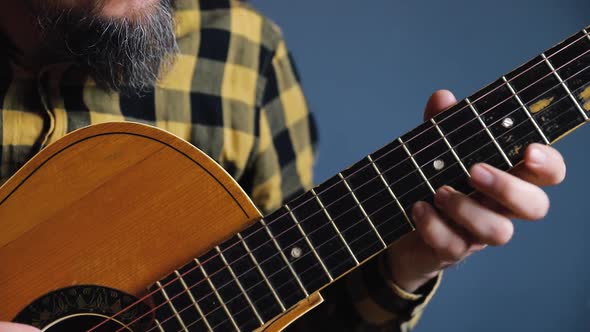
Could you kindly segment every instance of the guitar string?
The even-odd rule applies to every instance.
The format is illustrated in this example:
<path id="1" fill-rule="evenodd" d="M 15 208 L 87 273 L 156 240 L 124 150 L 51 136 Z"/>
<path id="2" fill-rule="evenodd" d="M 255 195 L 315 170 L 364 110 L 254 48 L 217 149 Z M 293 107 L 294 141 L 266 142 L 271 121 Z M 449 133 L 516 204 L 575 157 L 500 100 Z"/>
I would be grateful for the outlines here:
<path id="1" fill-rule="evenodd" d="M 311 269 L 320 265 L 319 263 L 315 263 L 310 267 L 299 274 L 299 275 L 303 275 Z M 400 212 L 381 222 L 378 226 L 382 225 L 392 218 L 395 218 L 401 214 Z M 158 307 L 169 303 L 172 304 L 171 301 L 179 295 L 185 293 L 183 292 L 177 294 L 168 301 L 161 304 Z M 243 295 L 237 295 L 237 296 L 225 301 L 226 305 L 237 299 Z M 179 314 L 193 307 L 195 305 L 190 305 L 176 312 Z M 388 235 L 395 232 L 407 224 L 404 224 L 390 232 L 384 235 Z M 218 307 L 205 314 L 205 316 L 209 315 L 215 311 L 222 309 L 222 307 Z M 324 259 L 328 258 L 341 251 L 347 249 L 339 249 L 333 253 L 324 258 Z M 173 315 L 160 322 L 162 324 L 167 321 L 176 317 L 177 316 Z M 372 213 L 369 218 L 386 206 L 395 202 L 390 202 L 385 205 L 380 209 Z M 231 281 L 216 288 L 221 289 L 235 281 Z M 254 301 L 254 303 L 259 301 L 268 296 L 272 296 L 271 292 L 258 299 L 258 301 Z M 471 153 L 475 153 L 482 148 L 494 143 L 492 142 L 487 142 L 484 146 L 477 150 Z M 243 273 L 236 278 L 238 278 L 253 270 L 255 268 L 251 268 Z M 481 162 L 485 162 L 491 158 L 499 156 L 498 154 L 494 154 Z M 233 313 L 233 315 L 238 315 L 241 311 L 246 310 L 251 308 L 251 306 L 246 306 L 245 308 L 237 313 Z M 455 177 L 448 182 L 455 181 L 453 180 L 466 176 L 463 174 Z M 517 125 L 501 135 L 509 134 L 510 131 L 515 129 L 519 126 Z M 247 291 L 265 281 L 261 281 L 245 290 Z M 525 135 L 511 144 L 516 144 L 526 137 Z M 197 302 L 201 301 L 205 297 L 213 294 L 212 292 L 201 297 Z M 362 218 L 354 222 L 354 224 L 357 224 L 368 218 Z M 303 238 L 298 240 L 293 243 L 289 244 L 287 248 L 295 243 L 306 240 Z M 309 251 L 298 259 L 301 259 L 306 256 L 314 253 L 310 252 Z M 286 268 L 282 268 L 268 277 L 271 277 L 275 274 L 280 272 Z M 514 112 L 518 112 L 521 108 L 520 107 L 507 114 L 509 115 Z M 404 196 L 415 189 L 420 186 L 416 186 L 403 195 Z M 374 234 L 374 231 L 368 231 L 362 235 Z M 568 96 L 564 96 L 555 103 L 557 103 L 565 98 L 568 98 Z M 372 248 L 369 247 L 361 250 L 360 252 L 363 252 Z M 562 113 L 554 119 L 556 120 L 566 113 Z M 524 121 L 518 124 L 519 125 L 530 122 Z M 347 230 L 355 226 L 352 226 L 343 231 L 344 234 Z M 431 195 L 431 192 L 427 195 L 422 197 L 423 198 L 427 197 Z M 337 236 L 327 240 L 329 241 L 337 238 Z M 355 242 L 359 239 L 357 239 L 350 242 L 350 244 Z M 552 90 L 555 87 L 551 87 L 548 91 Z M 238 260 L 246 256 L 242 256 L 236 260 Z M 456 161 L 453 165 L 459 164 Z M 279 290 L 282 286 L 277 287 Z M 306 236 L 312 235 L 311 233 Z M 317 248 L 321 247 L 320 244 Z M 335 267 L 341 266 L 340 264 Z M 537 132 L 534 129 L 533 132 Z M 193 324 L 198 322 L 197 320 Z M 219 323 L 221 324 L 226 321 Z M 298 260 L 292 261 L 294 262 Z"/>
<path id="2" fill-rule="evenodd" d="M 396 232 L 402 228 L 406 224 L 404 224 L 385 234 L 385 236 Z M 316 263 L 304 271 L 302 271 L 300 275 L 302 275 L 309 271 L 312 268 L 319 266 L 320 264 Z M 243 309 L 235 313 L 231 314 L 235 316 L 241 313 L 245 310 L 251 309 L 251 306 L 245 306 Z M 189 306 L 177 311 L 179 315 L 183 312 L 193 307 L 193 305 L 189 305 Z M 254 304 L 267 297 L 273 295 L 270 293 L 268 293 L 258 299 L 258 301 L 254 301 Z M 185 326 L 188 327 L 187 328 L 197 323 L 203 319 L 200 318 Z M 162 324 L 166 322 L 171 319 L 178 318 L 174 315 L 167 318 L 161 322 Z M 225 320 L 212 327 L 215 328 L 229 321 L 226 318 Z M 228 304 L 242 295 L 239 295 L 235 297 L 224 302 Z M 205 314 L 206 316 L 222 308 L 218 307 Z M 332 254 L 326 257 L 327 258 L 341 251 L 346 251 L 346 249 L 339 249 Z M 366 247 L 358 252 L 361 253 L 371 249 L 371 247 Z M 481 162 L 485 162 L 490 159 L 499 155 L 496 154 L 489 157 Z M 383 221 L 380 225 L 385 224 L 389 219 L 397 217 L 393 216 Z M 453 178 L 451 182 L 455 180 L 464 176 L 465 175 L 460 175 Z M 554 119 L 558 119 L 565 115 L 563 112 Z M 514 144 L 519 142 L 527 136 L 525 136 L 514 142 Z M 348 262 L 342 262 L 334 267 L 338 267 Z M 558 100 L 558 102 L 569 97 L 565 96 Z M 247 323 L 255 319 L 254 317 L 244 323 Z M 254 287 L 264 281 L 261 281 L 251 287 Z M 374 233 L 370 231 L 363 235 Z M 474 191 L 468 194 L 468 196 L 476 192 Z M 430 194 L 421 198 L 422 199 L 429 196 Z M 283 285 L 276 288 L 279 289 L 283 287 Z M 355 242 L 357 240 L 353 240 L 351 244 Z M 153 330 L 152 327 L 148 332 Z M 315 278 L 314 281 L 320 278 Z M 385 250 L 384 248 L 379 251 Z M 363 220 L 367 220 L 364 217 Z M 309 253 L 304 254 L 308 255 Z M 333 239 L 337 237 L 333 237 Z M 297 242 L 302 240 L 298 240 Z M 178 331 L 181 332 L 182 330 Z"/>
<path id="3" fill-rule="evenodd" d="M 554 73 L 560 69 L 588 53 L 590 50 L 588 50 L 580 55 L 573 59 L 556 69 L 551 71 L 533 83 L 519 91 L 520 92 L 521 92 L 525 90 L 531 86 L 537 83 L 546 77 Z M 509 81 L 510 82 L 518 77 L 531 70 L 539 64 L 543 63 L 545 61 L 544 60 L 539 62 L 530 68 L 517 75 L 516 76 L 487 93 L 473 101 L 472 104 L 475 103 L 499 88 L 506 85 Z M 546 58 L 548 59 L 554 56 L 568 47 L 572 45 L 578 41 L 584 38 L 589 36 L 589 35 L 585 33 L 582 37 L 580 37 L 556 52 L 549 57 Z M 125 308 L 114 316 L 110 317 L 112 318 L 116 317 L 124 311 L 129 309 L 129 307 L 132 307 L 136 305 L 142 301 L 140 298 L 136 303 L 132 304 L 126 308 Z M 500 102 L 493 107 L 480 114 L 480 116 L 491 110 L 495 107 L 507 100 L 508 100 L 514 97 L 512 96 L 511 96 L 506 99 Z M 420 133 L 411 138 L 406 142 L 408 142 L 417 137 L 421 135 L 424 131 Z M 158 289 L 156 289 L 150 294 L 146 295 L 146 298 L 158 291 Z M 351 174 L 350 173 L 349 177 L 362 170 L 362 168 Z M 295 207 L 291 210 L 294 210 L 307 202 L 308 201 L 304 202 L 298 206 Z M 460 110 L 464 109 L 470 105 L 466 105 L 461 108 L 462 109 L 455 111 L 457 112 L 462 111 Z M 171 280 L 167 285 L 163 285 L 162 287 L 166 287 L 169 284 L 175 281 L 176 280 Z M 444 119 L 438 122 L 441 123 L 445 120 L 446 120 L 451 117 L 449 116 Z M 397 150 L 399 147 L 386 153 L 387 154 Z M 438 140 L 431 144 L 430 145 L 434 144 L 436 142 L 441 140 L 439 138 Z M 324 192 L 330 189 L 331 188 L 328 188 L 323 191 Z M 100 324 L 92 328 L 94 329 L 100 325 Z M 272 221 L 271 220 L 268 224 L 272 223 Z M 468 122 L 474 121 L 476 120 L 471 120 Z M 455 114 L 455 112 L 454 112 L 450 115 Z M 381 157 L 381 158 L 385 157 L 385 155 Z M 191 271 L 187 271 L 188 274 Z M 332 186 L 339 184 L 337 183 Z M 108 321 L 106 318 L 105 322 Z M 277 217 L 279 218 L 282 217 L 282 216 Z M 367 166 L 363 166 L 363 168 L 365 167 Z M 287 214 L 285 213 L 283 216 L 285 215 Z M 582 69 L 580 72 L 583 71 Z M 571 76 L 570 78 L 567 79 L 571 79 Z M 205 263 L 204 261 L 202 264 Z M 558 86 L 560 85 L 555 85 Z"/>

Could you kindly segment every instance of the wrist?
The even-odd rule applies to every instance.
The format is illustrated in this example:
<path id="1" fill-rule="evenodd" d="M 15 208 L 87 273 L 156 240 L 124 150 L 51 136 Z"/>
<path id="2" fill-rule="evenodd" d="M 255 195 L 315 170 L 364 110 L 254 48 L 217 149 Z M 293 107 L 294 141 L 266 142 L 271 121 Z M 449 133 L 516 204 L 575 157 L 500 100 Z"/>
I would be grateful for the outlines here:
<path id="1" fill-rule="evenodd" d="M 407 266 L 401 263 L 391 252 L 387 252 L 384 258 L 384 272 L 387 278 L 398 287 L 408 293 L 415 293 L 418 289 L 437 276 L 441 272 L 437 270 L 425 273 L 417 273 Z"/>

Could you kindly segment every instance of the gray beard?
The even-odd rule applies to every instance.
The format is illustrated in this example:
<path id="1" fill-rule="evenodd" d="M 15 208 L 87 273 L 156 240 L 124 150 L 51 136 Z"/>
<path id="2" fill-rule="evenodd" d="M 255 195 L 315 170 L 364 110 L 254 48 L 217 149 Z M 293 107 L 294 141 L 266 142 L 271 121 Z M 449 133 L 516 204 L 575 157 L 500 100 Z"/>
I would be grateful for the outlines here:
<path id="1" fill-rule="evenodd" d="M 36 9 L 39 28 L 46 43 L 45 47 L 49 53 L 61 60 L 73 61 L 87 70 L 99 87 L 125 94 L 139 94 L 153 88 L 158 79 L 171 65 L 177 52 L 177 45 L 174 30 L 173 10 L 170 0 L 162 0 L 155 8 L 151 8 L 142 15 L 135 15 L 132 19 L 126 18 L 113 19 L 101 17 L 95 11 L 51 8 L 47 7 Z"/>

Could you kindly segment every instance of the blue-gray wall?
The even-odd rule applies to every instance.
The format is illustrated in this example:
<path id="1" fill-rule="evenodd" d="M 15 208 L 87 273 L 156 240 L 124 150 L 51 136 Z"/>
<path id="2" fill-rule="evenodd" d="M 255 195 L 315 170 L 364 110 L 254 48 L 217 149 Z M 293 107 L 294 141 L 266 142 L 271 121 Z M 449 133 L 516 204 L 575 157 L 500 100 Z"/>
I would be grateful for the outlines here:
<path id="1" fill-rule="evenodd" d="M 466 96 L 574 32 L 590 24 L 590 2 L 582 0 L 510 0 L 481 1 L 437 0 L 297 0 L 258 0 L 253 3 L 281 26 L 298 63 L 307 96 L 319 122 L 321 141 L 316 177 L 319 182 L 421 122 L 423 106 L 431 92 L 440 88 L 452 89 L 459 98 Z M 546 220 L 538 223 L 517 222 L 515 238 L 507 247 L 488 249 L 447 272 L 440 289 L 416 331 L 590 331 L 590 247 L 586 239 L 590 234 L 590 192 L 590 155 L 586 146 L 590 140 L 590 126 L 579 130 L 558 144 L 568 163 L 568 177 L 563 185 L 549 190 L 552 200 L 552 209 Z"/>

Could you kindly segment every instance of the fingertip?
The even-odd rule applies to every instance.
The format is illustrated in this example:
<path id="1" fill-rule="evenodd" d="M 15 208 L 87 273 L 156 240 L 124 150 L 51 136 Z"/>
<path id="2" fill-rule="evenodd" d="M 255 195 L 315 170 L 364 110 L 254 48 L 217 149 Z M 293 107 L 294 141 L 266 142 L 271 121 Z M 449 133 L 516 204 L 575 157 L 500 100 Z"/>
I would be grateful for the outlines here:
<path id="1" fill-rule="evenodd" d="M 415 203 L 412 209 L 412 218 L 415 220 L 421 220 L 421 219 L 425 214 L 427 211 L 427 203 L 420 201 L 419 201 Z"/>
<path id="2" fill-rule="evenodd" d="M 524 160 L 526 167 L 535 174 L 537 178 L 541 178 L 545 181 L 537 184 L 548 185 L 555 185 L 560 183 L 565 179 L 566 173 L 566 166 L 563 158 L 559 152 L 552 147 L 536 143 L 531 145 L 526 149 Z"/>
<path id="3" fill-rule="evenodd" d="M 425 120 L 430 118 L 439 113 L 452 106 L 457 103 L 455 96 L 451 91 L 442 89 L 444 90 L 438 90 L 433 93 L 430 97 L 427 104 L 425 114 Z"/>
<path id="4" fill-rule="evenodd" d="M 491 232 L 491 236 L 487 241 L 489 245 L 496 246 L 502 246 L 507 244 L 512 238 L 514 234 L 514 224 L 509 220 L 504 220 L 504 222 L 498 222 L 492 225 L 490 232 Z"/>
<path id="5" fill-rule="evenodd" d="M 532 144 L 526 149 L 525 160 L 527 166 L 534 168 L 540 168 L 544 165 L 548 158 L 547 154 L 544 150 L 541 145 L 537 144 Z"/>
<path id="6" fill-rule="evenodd" d="M 435 194 L 435 199 L 434 201 L 437 207 L 442 208 L 447 204 L 451 196 L 455 191 L 452 187 L 445 185 L 438 189 Z"/>

